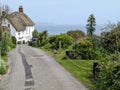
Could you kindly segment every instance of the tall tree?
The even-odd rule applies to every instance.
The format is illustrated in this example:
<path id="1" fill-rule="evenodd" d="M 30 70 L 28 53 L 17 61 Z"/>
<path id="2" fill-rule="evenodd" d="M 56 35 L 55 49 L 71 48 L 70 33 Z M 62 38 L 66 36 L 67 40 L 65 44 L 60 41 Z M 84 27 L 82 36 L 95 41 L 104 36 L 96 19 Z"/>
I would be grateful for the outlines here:
<path id="1" fill-rule="evenodd" d="M 94 32 L 95 32 L 96 20 L 93 14 L 91 14 L 88 19 L 87 22 L 86 29 L 87 27 L 87 35 L 91 36 L 91 38 Z"/>

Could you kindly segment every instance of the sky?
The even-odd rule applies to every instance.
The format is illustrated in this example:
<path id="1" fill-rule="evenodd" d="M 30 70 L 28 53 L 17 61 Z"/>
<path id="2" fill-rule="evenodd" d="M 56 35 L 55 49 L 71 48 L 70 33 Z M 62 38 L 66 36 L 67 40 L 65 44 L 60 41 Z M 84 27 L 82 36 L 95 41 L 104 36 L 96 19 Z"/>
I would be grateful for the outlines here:
<path id="1" fill-rule="evenodd" d="M 120 0 L 0 0 L 1 3 L 3 4 L 7 4 L 13 12 L 14 11 L 18 11 L 18 7 L 21 5 L 22 5 L 24 9 L 24 13 L 26 13 L 34 22 L 45 23 L 63 24 L 86 24 L 87 22 L 87 20 L 90 14 L 94 14 L 94 15 L 96 19 L 96 24 L 107 24 L 109 22 L 114 23 L 118 23 L 116 22 L 120 21 Z"/>

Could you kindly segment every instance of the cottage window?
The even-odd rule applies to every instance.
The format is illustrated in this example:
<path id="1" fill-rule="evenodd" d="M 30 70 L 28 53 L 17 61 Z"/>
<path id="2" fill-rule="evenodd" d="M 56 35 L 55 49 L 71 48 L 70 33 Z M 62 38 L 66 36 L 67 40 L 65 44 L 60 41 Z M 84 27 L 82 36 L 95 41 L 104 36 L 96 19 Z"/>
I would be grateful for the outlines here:
<path id="1" fill-rule="evenodd" d="M 10 27 L 10 24 L 8 24 L 8 27 Z"/>
<path id="2" fill-rule="evenodd" d="M 20 35 L 20 32 L 18 32 L 18 35 Z"/>
<path id="3" fill-rule="evenodd" d="M 23 39 L 23 37 L 19 37 L 19 39 Z"/>

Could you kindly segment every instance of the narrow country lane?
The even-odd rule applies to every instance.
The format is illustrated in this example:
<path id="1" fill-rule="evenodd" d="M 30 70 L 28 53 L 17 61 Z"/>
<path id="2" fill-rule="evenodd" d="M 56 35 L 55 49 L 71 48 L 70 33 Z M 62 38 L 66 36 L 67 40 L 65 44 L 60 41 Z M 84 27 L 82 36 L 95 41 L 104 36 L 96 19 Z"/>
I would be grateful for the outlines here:
<path id="1" fill-rule="evenodd" d="M 69 73 L 61 66 L 55 61 L 53 57 L 38 49 L 24 45 L 18 45 L 16 49 L 12 51 L 9 55 L 9 62 L 11 67 L 11 71 L 8 76 L 7 74 L 7 79 L 0 81 L 0 90 L 88 90 L 84 85 L 79 82 Z"/>

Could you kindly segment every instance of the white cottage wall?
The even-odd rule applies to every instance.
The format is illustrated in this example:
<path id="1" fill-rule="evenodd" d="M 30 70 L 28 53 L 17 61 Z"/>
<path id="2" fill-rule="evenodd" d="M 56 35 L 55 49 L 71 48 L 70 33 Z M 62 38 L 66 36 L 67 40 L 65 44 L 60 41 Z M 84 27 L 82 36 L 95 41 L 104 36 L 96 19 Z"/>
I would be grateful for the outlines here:
<path id="1" fill-rule="evenodd" d="M 4 26 L 9 27 L 11 31 L 10 30 L 11 35 L 16 37 L 17 41 L 17 42 L 21 42 L 25 41 L 26 42 L 31 40 L 32 38 L 32 34 L 35 28 L 34 26 L 26 26 L 26 29 L 21 31 L 17 31 L 14 27 L 9 21 L 8 19 L 4 19 L 2 22 L 2 26 Z"/>

